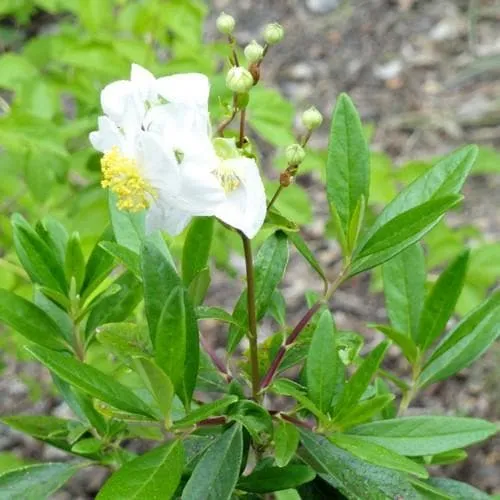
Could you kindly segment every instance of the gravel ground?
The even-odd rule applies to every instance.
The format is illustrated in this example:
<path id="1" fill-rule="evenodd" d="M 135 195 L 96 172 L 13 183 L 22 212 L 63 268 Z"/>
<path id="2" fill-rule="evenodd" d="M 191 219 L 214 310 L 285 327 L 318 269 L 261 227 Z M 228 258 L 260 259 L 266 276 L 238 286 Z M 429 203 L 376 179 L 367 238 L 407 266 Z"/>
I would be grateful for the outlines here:
<path id="1" fill-rule="evenodd" d="M 500 1 L 477 2 L 482 8 L 473 39 L 467 15 L 468 1 L 368 0 L 364 1 L 314 0 L 212 0 L 214 16 L 223 9 L 238 18 L 238 37 L 244 44 L 257 37 L 263 25 L 273 19 L 282 22 L 288 32 L 285 41 L 275 48 L 263 76 L 266 82 L 276 84 L 300 109 L 313 103 L 329 116 L 338 92 L 347 91 L 355 100 L 364 120 L 375 124 L 375 148 L 388 153 L 397 162 L 443 154 L 464 143 L 472 142 L 500 148 Z M 494 347 L 482 360 L 450 380 L 430 387 L 412 404 L 411 413 L 455 413 L 498 420 L 500 412 L 498 385 L 500 348 Z M 34 405 L 29 398 L 29 384 L 22 382 L 34 378 L 43 382 L 41 391 L 48 392 L 47 372 L 31 364 L 9 365 L 0 382 L 0 413 L 66 414 L 68 409 L 54 398 L 44 398 Z M 339 291 L 332 304 L 339 327 L 365 333 L 369 348 L 379 339 L 365 327 L 367 322 L 380 322 L 386 318 L 380 296 L 368 295 L 369 279 L 363 275 Z M 491 492 L 500 493 L 500 442 L 498 438 L 470 449 L 468 460 L 441 472 Z M 500 178 L 491 177 L 470 179 L 466 188 L 466 204 L 462 219 L 480 226 L 491 239 L 499 239 L 500 221 L 489 200 L 500 198 Z M 317 208 L 315 222 L 305 229 L 305 235 L 330 275 L 334 275 L 339 256 L 337 244 L 322 239 L 327 210 L 321 186 L 312 177 L 303 179 Z M 289 319 L 292 323 L 304 313 L 303 292 L 307 289 L 318 289 L 318 283 L 298 256 L 292 255 L 289 273 L 283 287 L 289 309 Z M 59 452 L 5 428 L 0 430 L 0 450 L 9 450 L 20 456 L 39 460 L 62 458 Z M 93 498 L 105 475 L 104 469 L 96 468 L 89 471 L 82 471 L 57 498 L 66 500 Z M 229 306 L 234 302 L 236 290 L 227 288 L 223 275 L 215 272 L 210 302 Z M 397 351 L 391 348 L 386 365 L 403 373 L 405 368 Z M 496 67 L 491 62 L 479 72 L 477 57 L 499 58 Z M 320 147 L 326 145 L 326 131 L 314 135 L 312 145 Z M 216 331 L 208 325 L 205 335 L 213 337 Z M 265 324 L 260 335 L 265 336 L 270 330 Z M 207 26 L 209 39 L 215 35 Z"/>

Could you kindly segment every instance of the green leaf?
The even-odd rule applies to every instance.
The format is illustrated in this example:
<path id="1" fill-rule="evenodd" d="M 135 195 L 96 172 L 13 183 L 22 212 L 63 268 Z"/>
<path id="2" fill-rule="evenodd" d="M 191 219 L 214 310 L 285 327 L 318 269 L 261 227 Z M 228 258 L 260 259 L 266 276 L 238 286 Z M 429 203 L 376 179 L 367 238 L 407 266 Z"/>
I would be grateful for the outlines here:
<path id="1" fill-rule="evenodd" d="M 279 420 L 274 431 L 275 455 L 275 459 L 277 467 L 285 467 L 295 455 L 299 442 L 300 437 L 297 428 L 293 425 L 283 420 Z"/>
<path id="2" fill-rule="evenodd" d="M 420 239 L 437 224 L 447 210 L 455 206 L 462 198 L 458 195 L 452 195 L 441 198 L 434 199 L 400 214 L 391 219 L 360 246 L 355 254 L 350 272 L 350 276 L 354 275 L 383 263 Z"/>
<path id="3" fill-rule="evenodd" d="M 227 500 L 231 498 L 239 476 L 243 455 L 243 446 L 242 429 L 240 424 L 235 424 L 226 430 L 207 450 L 195 468 L 182 493 L 182 500 Z"/>
<path id="4" fill-rule="evenodd" d="M 142 299 L 142 288 L 140 283 L 136 277 L 131 272 L 127 271 L 112 283 L 120 288 L 115 293 L 104 295 L 92 309 L 87 320 L 86 327 L 86 332 L 89 333 L 98 327 L 104 324 L 121 322 L 127 319 Z"/>
<path id="5" fill-rule="evenodd" d="M 53 251 L 32 228 L 19 214 L 15 214 L 12 218 L 13 233 L 14 243 L 19 260 L 33 281 L 46 287 L 60 292 L 65 294 L 67 290 L 67 285 L 64 270 L 60 264 L 56 255 Z"/>
<path id="6" fill-rule="evenodd" d="M 356 500 L 384 500 L 402 497 L 406 500 L 419 500 L 420 498 L 412 487 L 405 474 L 397 471 L 370 464 L 359 459 L 329 442 L 325 437 L 317 435 L 306 429 L 299 429 L 304 449 L 300 451 L 301 458 L 320 474 L 323 479 L 333 486 L 349 499 Z"/>
<path id="7" fill-rule="evenodd" d="M 364 195 L 361 195 L 356 206 L 356 208 L 352 215 L 349 225 L 346 237 L 346 243 L 349 256 L 354 252 L 363 226 L 364 221 L 364 217 L 366 209 L 366 201 Z"/>
<path id="8" fill-rule="evenodd" d="M 288 262 L 289 254 L 287 238 L 284 232 L 279 231 L 269 236 L 260 249 L 255 259 L 254 266 L 255 294 L 255 300 L 257 320 L 262 319 L 265 314 L 271 300 L 273 292 L 282 279 Z M 238 323 L 247 325 L 248 320 L 246 289 L 240 296 L 236 304 L 233 312 L 233 316 Z M 245 330 L 232 326 L 229 331 L 228 346 L 228 350 L 231 354 L 235 349 L 242 338 L 245 334 Z"/>
<path id="9" fill-rule="evenodd" d="M 79 235 L 76 231 L 69 239 L 65 259 L 65 274 L 68 283 L 71 283 L 71 279 L 74 278 L 76 286 L 76 291 L 80 291 L 83 284 L 85 273 L 85 261 Z"/>
<path id="10" fill-rule="evenodd" d="M 262 468 L 253 472 L 249 475 L 242 478 L 237 485 L 238 489 L 255 493 L 266 493 L 294 488 L 311 481 L 316 477 L 316 472 L 306 465 L 288 465 L 283 467 L 268 467 Z"/>
<path id="11" fill-rule="evenodd" d="M 214 223 L 215 219 L 211 217 L 198 217 L 193 220 L 187 233 L 183 249 L 182 262 L 182 276 L 185 286 L 188 286 L 199 273 L 207 267 L 214 230 Z"/>
<path id="12" fill-rule="evenodd" d="M 209 288 L 211 280 L 210 271 L 208 267 L 206 267 L 197 274 L 190 283 L 188 289 L 188 294 L 192 301 L 195 306 L 202 304 L 205 298 Z"/>
<path id="13" fill-rule="evenodd" d="M 319 275 L 323 282 L 325 289 L 327 289 L 329 283 L 327 278 L 320 264 L 313 253 L 309 248 L 300 234 L 298 232 L 294 233 L 287 233 L 287 236 L 290 242 L 294 245 L 297 250 L 306 260 L 315 271 Z"/>
<path id="14" fill-rule="evenodd" d="M 283 295 L 280 291 L 276 289 L 273 293 L 267 314 L 275 320 L 280 326 L 285 327 L 286 325 L 286 302 Z"/>
<path id="15" fill-rule="evenodd" d="M 390 404 L 395 398 L 395 396 L 391 394 L 383 394 L 385 395 L 380 395 L 361 401 L 349 410 L 340 414 L 340 416 L 336 418 L 334 427 L 344 430 L 351 427 L 370 420 Z"/>
<path id="16" fill-rule="evenodd" d="M 238 401 L 238 396 L 230 395 L 210 403 L 204 404 L 198 408 L 192 411 L 185 417 L 174 422 L 173 429 L 177 429 L 188 428 L 205 419 L 214 416 L 219 416 L 224 414 L 224 410 L 232 404 Z"/>
<path id="17" fill-rule="evenodd" d="M 246 328 L 243 324 L 238 322 L 233 316 L 223 309 L 217 307 L 199 306 L 195 308 L 195 310 L 198 320 L 208 319 L 212 319 L 235 325 L 240 328 Z"/>
<path id="18" fill-rule="evenodd" d="M 428 480 L 428 484 L 441 490 L 448 494 L 454 499 L 475 500 L 490 500 L 491 498 L 489 495 L 468 484 L 451 479 L 445 478 L 433 477 Z"/>
<path id="19" fill-rule="evenodd" d="M 10 326 L 30 341 L 48 348 L 58 350 L 67 349 L 68 347 L 64 339 L 64 334 L 48 314 L 34 304 L 6 290 L 0 289 L 0 321 Z"/>
<path id="20" fill-rule="evenodd" d="M 66 483 L 77 471 L 80 467 L 67 463 L 47 463 L 41 464 L 31 465 L 15 469 L 0 475 L 0 487 L 2 500 L 39 500 L 48 497 Z"/>
<path id="21" fill-rule="evenodd" d="M 338 410 L 335 416 L 335 421 L 341 420 L 344 415 L 356 405 L 363 395 L 368 387 L 372 379 L 375 375 L 381 363 L 390 344 L 385 341 L 377 345 L 363 361 L 356 371 L 351 377 L 347 383 L 342 398 L 337 406 Z"/>
<path id="22" fill-rule="evenodd" d="M 392 341 L 400 347 L 404 355 L 410 363 L 414 363 L 418 355 L 418 350 L 416 345 L 412 338 L 405 334 L 400 332 L 389 326 L 383 325 L 369 325 L 372 327 L 380 331 Z"/>
<path id="23" fill-rule="evenodd" d="M 428 465 L 444 465 L 453 464 L 465 460 L 468 456 L 467 452 L 461 449 L 457 449 L 433 455 L 428 455 L 421 458 L 421 463 Z"/>
<path id="24" fill-rule="evenodd" d="M 171 421 L 170 417 L 174 395 L 174 387 L 170 379 L 161 368 L 156 365 L 153 360 L 143 357 L 136 357 L 134 360 L 136 369 L 150 392 L 158 404 L 166 423 L 167 429 L 170 425 Z"/>
<path id="25" fill-rule="evenodd" d="M 418 479 L 412 478 L 410 480 L 415 489 L 420 493 L 420 498 L 427 500 L 458 500 L 448 495 L 443 491 L 431 485 L 427 482 Z"/>
<path id="26" fill-rule="evenodd" d="M 326 169 L 327 194 L 328 202 L 334 206 L 340 220 L 340 224 L 343 234 L 347 237 L 351 221 L 361 198 L 367 201 L 369 193 L 369 177 L 370 171 L 368 146 L 366 142 L 360 118 L 352 101 L 346 94 L 341 94 L 338 98 L 332 119 Z M 359 214 L 361 219 L 363 214 Z"/>
<path id="27" fill-rule="evenodd" d="M 475 161 L 477 154 L 477 146 L 467 146 L 449 155 L 434 166 L 401 191 L 391 203 L 387 205 L 363 238 L 363 242 L 367 242 L 377 232 L 390 221 L 396 217 L 431 200 L 445 197 L 449 195 L 458 195 Z"/>
<path id="28" fill-rule="evenodd" d="M 468 446 L 481 441 L 495 434 L 497 430 L 495 425 L 484 420 L 458 417 L 436 416 L 418 416 L 414 417 L 405 417 L 374 422 L 361 425 L 350 430 L 349 434 L 354 434 L 365 440 L 375 443 L 402 455 L 415 456 L 432 455 Z"/>
<path id="29" fill-rule="evenodd" d="M 415 475 L 417 477 L 425 479 L 429 477 L 427 470 L 422 466 L 411 460 L 379 445 L 362 439 L 356 436 L 344 434 L 336 433 L 327 438 L 334 444 L 361 459 L 369 463 L 388 468 Z"/>
<path id="30" fill-rule="evenodd" d="M 252 437 L 253 441 L 258 445 L 268 445 L 273 435 L 273 426 L 272 419 L 268 411 L 253 401 L 246 400 L 242 400 L 231 406 L 228 411 L 228 418 L 242 424 Z"/>
<path id="31" fill-rule="evenodd" d="M 156 418 L 149 407 L 128 388 L 102 372 L 69 356 L 38 347 L 33 346 L 26 349 L 36 358 L 58 376 L 67 382 L 93 397 L 124 411 L 149 417 Z"/>
<path id="32" fill-rule="evenodd" d="M 138 254 L 145 236 L 145 212 L 132 213 L 130 212 L 119 210 L 116 204 L 118 199 L 115 194 L 110 191 L 108 200 L 111 222 L 115 238 L 117 243 Z"/>
<path id="33" fill-rule="evenodd" d="M 264 224 L 264 228 L 270 228 L 274 231 L 279 230 L 285 231 L 288 235 L 295 232 L 299 231 L 299 226 L 288 218 L 284 216 L 273 206 L 268 210 Z"/>
<path id="34" fill-rule="evenodd" d="M 299 404 L 310 412 L 322 422 L 328 422 L 327 416 L 307 397 L 305 388 L 290 380 L 284 379 L 277 379 L 272 383 L 271 390 L 274 392 L 281 395 L 293 397 Z"/>
<path id="35" fill-rule="evenodd" d="M 417 243 L 411 246 L 383 264 L 382 268 L 386 309 L 392 325 L 394 329 L 406 335 L 411 335 L 414 339 L 417 335 L 420 317 L 424 301 L 426 277 L 424 255 L 421 245 Z"/>
<path id="36" fill-rule="evenodd" d="M 169 443 L 162 445 L 126 463 L 107 480 L 97 496 L 97 500 L 115 500 L 119 498 L 124 498 L 128 500 L 151 499 L 159 498 L 167 500 L 172 499 L 180 482 L 185 460 L 183 445 L 181 440 L 175 440 Z"/>
<path id="37" fill-rule="evenodd" d="M 500 333 L 498 326 L 500 319 L 500 291 L 497 291 L 478 307 L 472 311 L 443 339 L 425 365 L 417 381 L 418 386 L 422 387 L 450 376 L 468 366 L 485 352 L 490 345 L 499 337 Z"/>
<path id="38" fill-rule="evenodd" d="M 108 241 L 102 241 L 99 245 L 102 249 L 110 255 L 118 260 L 122 264 L 132 273 L 139 279 L 142 279 L 140 268 L 140 259 L 137 253 L 124 246 L 120 245 L 120 244 Z"/>
<path id="39" fill-rule="evenodd" d="M 454 260 L 450 264 L 442 273 L 434 285 L 427 298 L 421 315 L 418 333 L 415 340 L 424 352 L 444 330 L 449 319 L 453 312 L 464 285 L 469 257 L 469 252 L 465 251 Z"/>
<path id="40" fill-rule="evenodd" d="M 98 439 L 94 438 L 84 438 L 76 443 L 71 447 L 71 451 L 76 454 L 87 456 L 89 455 L 93 455 L 97 453 L 101 450 L 103 446 L 103 442 Z"/>
<path id="41" fill-rule="evenodd" d="M 82 298 L 84 301 L 110 273 L 114 266 L 114 258 L 110 255 L 100 246 L 101 242 L 110 241 L 112 237 L 112 231 L 109 226 L 100 237 L 98 241 L 94 246 L 87 262 L 84 282 L 81 290 Z"/>
<path id="42" fill-rule="evenodd" d="M 286 489 L 288 490 L 283 490 L 275 492 L 275 494 L 276 500 L 301 500 L 301 497 L 298 492 L 294 489 Z"/>
<path id="43" fill-rule="evenodd" d="M 313 335 L 307 359 L 306 370 L 308 393 L 309 397 L 319 409 L 323 413 L 328 413 L 332 404 L 333 396 L 339 383 L 339 368 L 340 370 L 340 385 L 343 385 L 343 366 L 338 356 L 337 351 L 335 337 L 335 328 L 330 311 L 326 310 L 321 315 Z"/>
<path id="44" fill-rule="evenodd" d="M 136 356 L 140 357 L 151 354 L 151 348 L 142 327 L 133 323 L 110 323 L 99 326 L 96 330 L 96 336 L 98 341 L 114 355 L 122 356 L 126 358 L 130 358 Z"/>

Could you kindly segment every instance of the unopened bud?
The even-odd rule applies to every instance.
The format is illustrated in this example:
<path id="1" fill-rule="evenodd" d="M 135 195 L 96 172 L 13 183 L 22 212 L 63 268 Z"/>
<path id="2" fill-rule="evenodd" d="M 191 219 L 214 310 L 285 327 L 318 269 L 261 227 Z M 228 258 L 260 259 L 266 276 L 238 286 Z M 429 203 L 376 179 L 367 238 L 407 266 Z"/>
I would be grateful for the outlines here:
<path id="1" fill-rule="evenodd" d="M 293 176 L 286 170 L 280 174 L 280 185 L 283 187 L 287 187 L 291 184 L 293 183 Z"/>
<path id="2" fill-rule="evenodd" d="M 283 39 L 284 35 L 284 28 L 280 24 L 276 23 L 271 23 L 266 26 L 263 33 L 263 38 L 267 44 L 272 45 L 279 43 Z"/>
<path id="3" fill-rule="evenodd" d="M 262 60 L 264 52 L 264 48 L 258 43 L 254 40 L 249 44 L 245 47 L 244 52 L 246 58 L 249 63 L 256 63 Z"/>
<path id="4" fill-rule="evenodd" d="M 231 91 L 239 94 L 248 92 L 254 85 L 254 81 L 252 76 L 250 72 L 246 69 L 242 67 L 232 67 L 228 72 L 226 78 L 226 85 Z"/>
<path id="5" fill-rule="evenodd" d="M 302 114 L 302 121 L 304 125 L 308 130 L 312 130 L 319 127 L 322 124 L 323 118 L 320 112 L 313 106 L 308 109 Z"/>
<path id="6" fill-rule="evenodd" d="M 230 35 L 233 31 L 235 27 L 235 20 L 232 16 L 222 12 L 219 16 L 216 21 L 216 25 L 219 32 L 226 35 Z"/>
<path id="7" fill-rule="evenodd" d="M 288 146 L 286 150 L 286 160 L 289 165 L 300 165 L 303 161 L 306 155 L 305 151 L 304 151 L 303 147 L 298 144 L 293 144 Z"/>

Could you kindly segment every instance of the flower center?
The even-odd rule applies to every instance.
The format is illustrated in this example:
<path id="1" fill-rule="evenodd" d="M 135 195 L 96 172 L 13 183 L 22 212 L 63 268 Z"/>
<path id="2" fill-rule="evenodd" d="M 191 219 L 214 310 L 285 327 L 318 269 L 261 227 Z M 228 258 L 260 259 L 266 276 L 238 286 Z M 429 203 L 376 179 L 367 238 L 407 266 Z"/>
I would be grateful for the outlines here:
<path id="1" fill-rule="evenodd" d="M 241 182 L 239 178 L 233 169 L 227 166 L 227 164 L 223 161 L 221 161 L 219 167 L 213 172 L 219 182 L 226 193 L 229 193 L 235 190 L 240 186 Z"/>
<path id="2" fill-rule="evenodd" d="M 126 210 L 132 212 L 138 212 L 144 209 L 149 208 L 151 199 L 157 197 L 156 191 L 150 183 L 143 178 L 135 160 L 126 157 L 121 154 L 118 147 L 114 146 L 109 152 L 105 153 L 101 160 L 101 167 L 103 175 L 103 179 L 101 182 L 102 187 L 108 188 L 118 196 L 118 200 L 117 205 L 120 210 Z"/>

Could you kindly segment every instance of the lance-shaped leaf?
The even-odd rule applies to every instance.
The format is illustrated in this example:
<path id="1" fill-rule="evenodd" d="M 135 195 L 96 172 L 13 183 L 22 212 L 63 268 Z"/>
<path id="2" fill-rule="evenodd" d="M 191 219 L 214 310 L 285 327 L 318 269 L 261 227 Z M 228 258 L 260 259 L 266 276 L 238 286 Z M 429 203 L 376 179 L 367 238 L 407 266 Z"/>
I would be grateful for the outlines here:
<path id="1" fill-rule="evenodd" d="M 353 435 L 335 433 L 328 438 L 331 442 L 361 459 L 369 463 L 388 468 L 415 475 L 417 477 L 425 479 L 430 477 L 426 469 L 412 460 L 407 458 L 377 444 L 362 439 Z"/>
<path id="2" fill-rule="evenodd" d="M 369 192 L 369 152 L 360 118 L 352 101 L 346 94 L 341 94 L 337 101 L 332 120 L 330 134 L 326 171 L 327 197 L 332 208 L 337 213 L 343 235 L 347 237 L 351 221 L 361 198 L 367 201 Z"/>
<path id="3" fill-rule="evenodd" d="M 182 441 L 176 440 L 158 447 L 126 463 L 107 480 L 97 496 L 97 500 L 114 500 L 120 498 L 125 498 L 129 500 L 152 499 L 158 498 L 169 500 L 174 497 L 175 492 L 180 482 L 185 460 L 185 456 Z"/>
<path id="4" fill-rule="evenodd" d="M 158 246 L 154 240 L 147 239 L 142 250 L 142 269 L 146 315 L 157 364 L 162 368 L 169 377 L 174 385 L 177 394 L 186 406 L 189 405 L 196 382 L 199 365 L 199 333 L 194 309 L 186 291 L 168 256 Z"/>
<path id="5" fill-rule="evenodd" d="M 110 190 L 108 200 L 110 216 L 113 232 L 117 243 L 129 249 L 134 252 L 139 253 L 145 233 L 145 211 L 134 213 L 118 209 L 117 204 L 117 196 Z"/>
<path id="6" fill-rule="evenodd" d="M 182 276 L 184 284 L 188 286 L 192 281 L 203 269 L 207 267 L 214 230 L 214 218 L 210 217 L 198 217 L 193 220 L 187 233 L 183 249 L 182 262 Z"/>
<path id="7" fill-rule="evenodd" d="M 299 453 L 302 459 L 320 474 L 322 478 L 337 489 L 349 499 L 382 499 L 402 497 L 406 500 L 419 500 L 420 497 L 411 485 L 406 474 L 368 463 L 329 442 L 327 438 L 318 435 L 306 429 L 299 429 L 301 436 L 301 441 L 304 447 Z"/>
<path id="8" fill-rule="evenodd" d="M 16 214 L 12 217 L 13 235 L 14 243 L 19 260 L 27 272 L 33 282 L 37 283 L 52 290 L 65 294 L 67 290 L 67 284 L 64 271 L 57 254 L 35 231 L 22 216 Z"/>
<path id="9" fill-rule="evenodd" d="M 137 396 L 128 388 L 101 371 L 70 356 L 36 346 L 32 346 L 26 349 L 38 360 L 46 366 L 59 377 L 74 386 L 93 397 L 124 411 L 135 414 L 143 415 L 148 417 L 155 418 L 155 416 L 151 409 Z"/>
<path id="10" fill-rule="evenodd" d="M 67 245 L 65 259 L 65 273 L 68 284 L 74 278 L 77 292 L 82 288 L 85 273 L 85 260 L 80 240 L 79 234 L 75 231 L 70 237 Z"/>
<path id="11" fill-rule="evenodd" d="M 275 454 L 275 459 L 276 463 L 279 467 L 283 467 L 288 464 L 295 454 L 299 443 L 299 432 L 295 426 L 281 419 L 276 426 L 274 432 Z"/>
<path id="12" fill-rule="evenodd" d="M 389 342 L 383 341 L 374 349 L 370 353 L 363 361 L 356 371 L 351 377 L 347 383 L 342 398 L 337 406 L 337 412 L 335 416 L 335 420 L 339 420 L 350 410 L 356 405 L 363 395 L 368 387 L 372 379 L 375 375 L 380 365 L 389 346 Z"/>
<path id="13" fill-rule="evenodd" d="M 462 198 L 458 195 L 451 195 L 441 198 L 433 199 L 396 216 L 380 227 L 372 236 L 359 246 L 354 256 L 350 272 L 351 276 L 374 267 L 387 261 L 420 239 L 440 221 L 445 212 L 456 205 Z"/>
<path id="14" fill-rule="evenodd" d="M 48 314 L 34 304 L 6 290 L 0 289 L 0 321 L 10 326 L 30 341 L 48 348 L 57 350 L 68 349 L 64 339 L 64 334 Z"/>
<path id="15" fill-rule="evenodd" d="M 273 435 L 273 426 L 272 419 L 268 411 L 258 404 L 252 401 L 246 400 L 241 400 L 231 406 L 228 410 L 228 418 L 242 424 L 250 434 L 253 440 L 256 445 L 268 445 Z"/>
<path id="16" fill-rule="evenodd" d="M 490 500 L 494 498 L 487 494 L 468 484 L 448 478 L 443 478 L 436 477 L 428 479 L 428 484 L 448 494 L 452 498 L 456 499 L 479 500 Z"/>
<path id="17" fill-rule="evenodd" d="M 329 310 L 325 310 L 321 315 L 312 339 L 308 354 L 306 367 L 308 394 L 310 398 L 323 413 L 327 413 L 330 409 L 335 391 L 338 389 L 338 384 L 343 385 L 343 379 L 344 367 L 338 356 L 335 338 L 335 329 L 332 316 Z"/>
<path id="18" fill-rule="evenodd" d="M 235 424 L 225 431 L 207 450 L 196 466 L 182 493 L 182 500 L 227 500 L 231 498 L 239 477 L 241 464 L 243 456 L 243 445 L 242 428 L 240 424 Z"/>
<path id="19" fill-rule="evenodd" d="M 385 395 L 380 395 L 367 399 L 361 401 L 349 410 L 340 414 L 335 420 L 335 429 L 344 430 L 359 424 L 370 420 L 390 404 L 396 397 L 392 394 L 383 394 Z"/>
<path id="20" fill-rule="evenodd" d="M 374 422 L 361 425 L 350 430 L 349 433 L 384 447 L 405 456 L 422 456 L 440 453 L 464 447 L 484 440 L 497 432 L 496 425 L 484 420 L 459 417 L 435 416 L 417 416 L 415 417 L 405 417 Z"/>
<path id="21" fill-rule="evenodd" d="M 255 292 L 255 300 L 257 320 L 260 320 L 265 314 L 271 300 L 273 292 L 282 279 L 288 262 L 289 252 L 287 238 L 284 232 L 278 231 L 270 236 L 264 243 L 260 249 L 255 259 L 254 266 Z M 238 299 L 233 312 L 233 316 L 238 323 L 246 325 L 248 321 L 247 300 L 247 294 L 245 290 Z M 228 346 L 228 351 L 233 352 L 242 338 L 245 334 L 245 330 L 232 325 L 229 331 Z"/>
<path id="22" fill-rule="evenodd" d="M 119 322 L 126 320 L 142 299 L 142 293 L 140 282 L 131 272 L 127 271 L 112 283 L 118 287 L 116 293 L 105 295 L 95 304 L 90 313 L 86 325 L 86 332 L 89 333 L 99 326 L 105 324 Z"/>
<path id="23" fill-rule="evenodd" d="M 431 290 L 427 298 L 421 315 L 419 327 L 416 339 L 417 344 L 425 351 L 443 331 L 449 319 L 453 312 L 464 285 L 469 257 L 469 251 L 465 251 L 458 256 L 441 274 Z"/>
<path id="24" fill-rule="evenodd" d="M 432 200 L 459 193 L 477 157 L 477 146 L 467 146 L 451 154 L 443 159 L 400 192 L 388 206 L 379 215 L 364 237 L 361 246 L 367 241 L 371 239 L 374 234 L 391 220 L 409 210 Z"/>
<path id="25" fill-rule="evenodd" d="M 264 467 L 254 471 L 249 475 L 242 478 L 238 483 L 237 487 L 241 490 L 256 493 L 267 493 L 294 488 L 311 481 L 316 477 L 316 472 L 308 466 L 291 464 L 284 467 Z"/>
<path id="26" fill-rule="evenodd" d="M 121 245 L 117 243 L 106 241 L 100 242 L 100 247 L 106 252 L 118 260 L 122 264 L 139 279 L 142 279 L 140 268 L 140 259 L 137 253 L 131 250 L 127 247 Z"/>
<path id="27" fill-rule="evenodd" d="M 204 404 L 198 408 L 192 411 L 185 417 L 174 422 L 173 428 L 177 429 L 189 427 L 201 421 L 210 417 L 223 415 L 225 410 L 232 404 L 238 401 L 238 396 L 230 395 L 210 403 Z"/>
<path id="28" fill-rule="evenodd" d="M 419 321 L 424 301 L 426 277 L 424 255 L 421 245 L 417 243 L 409 247 L 382 265 L 385 301 L 388 316 L 394 329 L 404 334 L 409 335 L 415 338 L 418 332 Z"/>
<path id="29" fill-rule="evenodd" d="M 223 309 L 215 307 L 203 306 L 199 306 L 195 308 L 196 315 L 198 320 L 207 319 L 212 319 L 235 325 L 240 328 L 245 328 L 245 325 L 238 323 L 236 319 L 229 313 Z"/>
<path id="30" fill-rule="evenodd" d="M 31 465 L 15 469 L 0 475 L 0 488 L 2 500 L 38 500 L 49 497 L 50 495 L 61 487 L 77 472 L 80 467 L 67 463 L 47 463 Z"/>
<path id="31" fill-rule="evenodd" d="M 418 350 L 416 345 L 413 339 L 409 336 L 401 332 L 400 332 L 389 326 L 383 325 L 369 325 L 380 331 L 401 348 L 401 351 L 411 364 L 415 361 L 418 355 Z"/>
<path id="32" fill-rule="evenodd" d="M 468 366 L 485 352 L 488 348 L 500 335 L 500 291 L 497 291 L 482 304 L 471 312 L 443 339 L 425 365 L 417 381 L 418 386 L 422 387 L 450 376 Z"/>

